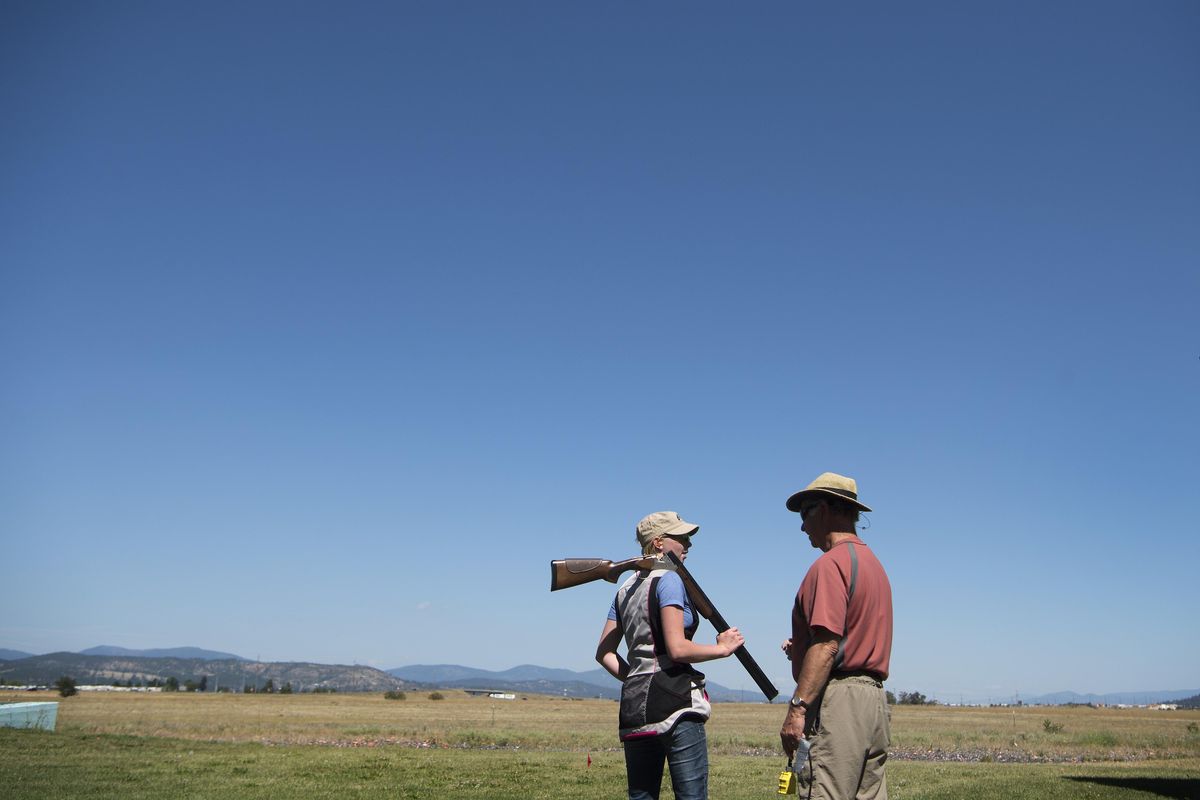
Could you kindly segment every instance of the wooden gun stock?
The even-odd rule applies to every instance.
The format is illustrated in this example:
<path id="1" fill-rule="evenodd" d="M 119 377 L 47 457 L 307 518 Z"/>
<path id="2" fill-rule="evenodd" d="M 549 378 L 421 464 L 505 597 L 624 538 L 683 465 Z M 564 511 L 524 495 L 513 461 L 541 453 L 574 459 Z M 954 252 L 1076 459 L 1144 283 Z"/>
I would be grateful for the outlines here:
<path id="1" fill-rule="evenodd" d="M 712 623 L 718 635 L 731 627 L 717 610 L 679 558 L 672 552 L 668 552 L 667 557 L 671 560 L 684 584 L 694 609 Z M 779 692 L 743 645 L 733 652 L 769 701 L 773 700 Z"/>
<path id="2" fill-rule="evenodd" d="M 615 583 L 621 574 L 631 569 L 653 569 L 656 560 L 654 556 L 641 556 L 617 562 L 605 559 L 571 559 L 555 560 L 551 562 L 551 591 L 569 588 L 600 579 Z"/>

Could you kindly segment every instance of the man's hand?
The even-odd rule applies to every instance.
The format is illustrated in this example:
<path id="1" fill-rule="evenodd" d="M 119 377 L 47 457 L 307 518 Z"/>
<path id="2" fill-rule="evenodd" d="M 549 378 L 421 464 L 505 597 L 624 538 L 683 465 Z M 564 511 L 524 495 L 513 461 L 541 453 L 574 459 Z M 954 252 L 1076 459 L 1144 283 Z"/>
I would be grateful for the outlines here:
<path id="1" fill-rule="evenodd" d="M 786 657 L 789 661 L 792 660 L 792 640 L 790 637 L 782 642 L 781 648 Z"/>
<path id="2" fill-rule="evenodd" d="M 810 643 L 799 666 L 793 662 L 793 673 L 797 674 L 797 683 L 793 696 L 802 698 L 819 707 L 820 699 L 826 685 L 839 648 L 838 637 L 823 627 L 812 628 Z M 780 732 L 782 745 L 789 758 L 798 749 L 800 740 L 805 738 L 804 733 L 806 714 L 804 708 L 789 705 L 788 713 Z"/>
<path id="3" fill-rule="evenodd" d="M 804 730 L 806 717 L 804 708 L 790 705 L 780 732 L 781 743 L 786 755 L 790 760 L 798 748 L 800 740 L 804 738 Z"/>

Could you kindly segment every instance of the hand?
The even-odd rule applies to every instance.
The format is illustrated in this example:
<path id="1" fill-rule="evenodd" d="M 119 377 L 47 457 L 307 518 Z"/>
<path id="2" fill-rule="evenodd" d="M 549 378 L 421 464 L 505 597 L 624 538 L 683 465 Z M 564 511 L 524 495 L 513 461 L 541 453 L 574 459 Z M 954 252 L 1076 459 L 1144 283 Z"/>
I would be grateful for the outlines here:
<path id="1" fill-rule="evenodd" d="M 717 635 L 717 644 L 723 648 L 726 656 L 730 655 L 744 644 L 744 638 L 736 627 L 732 627 Z"/>
<path id="2" fill-rule="evenodd" d="M 790 760 L 798 748 L 800 740 L 804 738 L 805 716 L 804 709 L 800 707 L 790 706 L 780 733 L 781 743 L 785 753 Z"/>
<path id="3" fill-rule="evenodd" d="M 788 660 L 792 660 L 792 639 L 788 638 L 781 644 L 781 648 L 785 655 Z"/>

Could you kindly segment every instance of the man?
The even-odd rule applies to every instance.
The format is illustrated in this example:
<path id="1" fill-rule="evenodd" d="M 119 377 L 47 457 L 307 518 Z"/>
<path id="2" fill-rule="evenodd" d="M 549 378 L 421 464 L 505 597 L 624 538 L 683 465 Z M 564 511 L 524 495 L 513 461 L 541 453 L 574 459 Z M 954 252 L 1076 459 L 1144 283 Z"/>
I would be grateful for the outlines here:
<path id="1" fill-rule="evenodd" d="M 860 511 L 872 511 L 858 499 L 856 481 L 827 471 L 787 500 L 787 509 L 801 514 L 803 528 L 813 547 L 823 551 L 803 579 L 792 610 L 792 638 L 784 643 L 797 684 L 780 734 L 782 745 L 790 759 L 799 748 L 801 756 L 794 765 L 801 797 L 825 800 L 887 800 L 885 769 L 890 732 L 883 680 L 887 679 L 892 639 L 892 607 L 890 583 L 880 562 L 854 532 Z M 808 757 L 804 758 L 800 739 L 807 739 Z"/>

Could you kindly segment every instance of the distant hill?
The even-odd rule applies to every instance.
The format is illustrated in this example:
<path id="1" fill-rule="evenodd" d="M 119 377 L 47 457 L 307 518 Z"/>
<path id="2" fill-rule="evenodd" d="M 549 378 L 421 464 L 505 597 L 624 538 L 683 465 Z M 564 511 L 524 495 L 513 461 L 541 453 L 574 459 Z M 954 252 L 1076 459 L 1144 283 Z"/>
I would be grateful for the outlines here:
<path id="1" fill-rule="evenodd" d="M 103 645 L 80 651 L 80 655 L 116 656 L 158 658 L 169 658 L 215 660 L 235 660 L 246 661 L 249 660 L 234 654 L 206 650 L 194 647 L 183 647 L 159 649 L 134 650 L 114 646 Z"/>
<path id="2" fill-rule="evenodd" d="M 620 684 L 602 669 L 585 672 L 541 667 L 533 665 L 522 665 L 503 671 L 491 671 L 458 665 L 412 665 L 388 670 L 389 674 L 403 679 L 416 681 L 444 688 L 487 689 L 577 697 L 603 697 L 613 699 L 619 698 Z"/>
<path id="3" fill-rule="evenodd" d="M 583 672 L 525 664 L 501 671 L 491 671 L 457 665 L 413 665 L 387 670 L 391 674 L 405 679 L 431 683 L 441 683 L 477 679 L 491 679 L 505 681 L 579 681 L 604 687 L 619 686 L 619 682 L 601 668 Z"/>
<path id="4" fill-rule="evenodd" d="M 391 675 L 444 688 L 488 688 L 507 691 L 557 695 L 571 697 L 601 697 L 611 699 L 620 699 L 620 683 L 601 668 L 581 672 L 525 664 L 502 671 L 491 671 L 457 665 L 413 665 L 387 670 Z M 718 702 L 758 702 L 764 699 L 757 691 L 740 692 L 709 681 L 707 687 L 711 700 Z"/>
<path id="5" fill-rule="evenodd" d="M 20 651 L 0 648 L 0 661 L 11 660 L 17 660 L 30 657 L 32 654 Z"/>
<path id="6" fill-rule="evenodd" d="M 1181 708 L 1195 709 L 1200 707 L 1200 694 L 1198 694 L 1190 697 L 1181 699 L 1178 701 Z"/>
<path id="7" fill-rule="evenodd" d="M 485 670 L 455 665 L 412 665 L 388 670 L 385 671 L 396 677 L 438 685 L 453 681 L 482 678 L 495 674 Z"/>
<path id="8" fill-rule="evenodd" d="M 1194 695 L 1200 694 L 1200 690 L 1190 689 L 1186 690 L 1163 690 L 1128 692 L 1119 692 L 1103 694 L 1081 694 L 1071 691 L 1063 691 L 1025 699 L 1025 703 L 1031 705 L 1060 705 L 1075 704 L 1116 705 L 1143 705 L 1155 703 L 1169 703 Z"/>
<path id="9" fill-rule="evenodd" d="M 117 681 L 141 683 L 173 677 L 182 684 L 190 680 L 197 682 L 206 677 L 210 691 L 223 686 L 239 692 L 244 686 L 261 687 L 271 679 L 277 689 L 290 682 L 295 691 L 308 691 L 318 687 L 344 691 L 384 691 L 396 689 L 420 690 L 425 686 L 395 677 L 372 667 L 285 662 L 262 663 L 233 658 L 221 660 L 92 655 L 60 652 L 11 661 L 0 661 L 0 681 L 12 684 L 52 685 L 60 676 L 69 675 L 79 684 L 110 685 Z"/>

